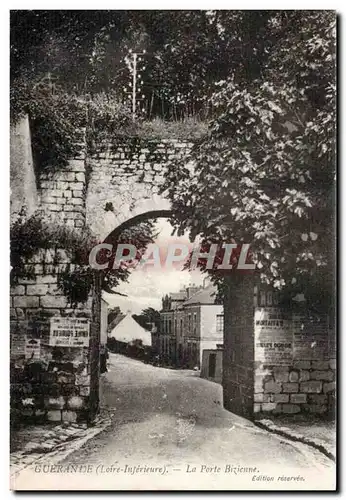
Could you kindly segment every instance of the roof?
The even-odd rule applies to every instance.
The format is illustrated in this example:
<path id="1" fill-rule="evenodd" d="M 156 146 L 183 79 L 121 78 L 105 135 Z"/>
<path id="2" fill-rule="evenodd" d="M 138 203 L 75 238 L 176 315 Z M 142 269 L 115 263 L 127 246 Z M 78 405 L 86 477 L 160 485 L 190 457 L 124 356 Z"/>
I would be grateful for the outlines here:
<path id="1" fill-rule="evenodd" d="M 194 294 L 188 299 L 184 302 L 184 306 L 189 305 L 196 304 L 200 304 L 215 305 L 215 301 L 216 295 L 217 290 L 215 286 L 211 285 L 207 287 L 200 290 Z"/>
<path id="2" fill-rule="evenodd" d="M 116 326 L 125 318 L 125 314 L 124 314 L 120 312 L 112 321 L 108 326 L 107 329 L 108 331 L 112 331 L 112 329 Z"/>
<path id="3" fill-rule="evenodd" d="M 186 298 L 186 293 L 187 292 L 184 291 L 180 292 L 170 293 L 170 296 L 169 296 L 172 301 L 183 300 L 187 299 Z"/>
<path id="4" fill-rule="evenodd" d="M 133 319 L 131 314 L 126 314 L 126 316 L 113 328 L 109 334 L 109 338 L 114 338 L 121 342 L 129 343 L 135 340 L 142 340 L 143 345 L 147 346 L 151 346 L 151 333 L 143 328 Z"/>

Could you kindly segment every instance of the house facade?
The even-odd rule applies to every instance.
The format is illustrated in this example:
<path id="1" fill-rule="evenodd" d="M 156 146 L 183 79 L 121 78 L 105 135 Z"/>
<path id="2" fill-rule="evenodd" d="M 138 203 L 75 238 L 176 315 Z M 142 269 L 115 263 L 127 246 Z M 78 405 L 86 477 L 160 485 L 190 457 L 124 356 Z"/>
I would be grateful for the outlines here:
<path id="1" fill-rule="evenodd" d="M 192 368 L 201 366 L 203 349 L 215 349 L 223 343 L 223 306 L 215 303 L 216 295 L 216 288 L 210 285 L 206 287 L 190 287 L 164 298 L 161 317 L 159 337 L 160 341 L 160 356 L 178 367 L 185 367 Z"/>

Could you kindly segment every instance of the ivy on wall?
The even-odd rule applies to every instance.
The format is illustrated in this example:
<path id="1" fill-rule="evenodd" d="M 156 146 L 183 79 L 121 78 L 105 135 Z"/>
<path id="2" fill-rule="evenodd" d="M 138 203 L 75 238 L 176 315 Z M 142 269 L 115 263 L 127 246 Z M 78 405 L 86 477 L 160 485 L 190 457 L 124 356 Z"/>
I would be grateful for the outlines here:
<path id="1" fill-rule="evenodd" d="M 58 285 L 72 306 L 86 302 L 92 287 L 93 271 L 88 265 L 88 258 L 90 250 L 97 243 L 86 230 L 82 233 L 77 233 L 63 226 L 59 227 L 51 225 L 42 218 L 40 213 L 36 213 L 31 217 L 26 219 L 24 214 L 17 219 L 10 229 L 10 239 L 11 243 L 10 254 L 11 271 L 10 276 L 11 286 L 15 286 L 21 278 L 34 279 L 35 275 L 32 260 L 38 251 L 53 249 L 53 260 L 49 263 L 52 267 L 52 274 L 57 274 Z M 69 263 L 63 263 L 57 251 L 64 249 L 69 257 Z M 42 261 L 43 268 L 48 263 Z"/>
<path id="2" fill-rule="evenodd" d="M 83 135 L 87 122 L 87 103 L 79 97 L 66 93 L 56 86 L 42 82 L 34 84 L 23 80 L 19 80 L 10 87 L 10 106 L 11 124 L 15 124 L 21 116 L 28 114 L 30 122 L 31 139 L 34 162 L 37 172 L 47 169 L 55 171 L 67 165 L 68 161 L 79 153 L 81 149 L 81 144 L 84 140 Z"/>
<path id="3" fill-rule="evenodd" d="M 96 271 L 89 264 L 89 255 L 92 248 L 100 242 L 95 240 L 87 229 L 82 232 L 76 232 L 64 226 L 53 225 L 44 220 L 41 213 L 37 213 L 27 219 L 24 213 L 10 227 L 10 239 L 11 243 L 10 256 L 11 269 L 10 278 L 10 286 L 15 286 L 21 278 L 35 279 L 33 258 L 40 250 L 53 250 L 54 259 L 49 264 L 52 270 L 51 274 L 57 275 L 57 285 L 67 298 L 72 307 L 76 307 L 78 303 L 86 303 L 91 292 Z M 137 249 L 137 260 L 141 257 L 148 244 L 153 242 L 155 237 L 154 230 L 154 221 L 139 224 L 132 228 L 123 231 L 122 235 L 113 244 L 113 252 L 109 255 L 102 255 L 101 251 L 98 260 L 106 258 L 109 263 L 108 268 L 101 273 L 102 288 L 109 293 L 115 293 L 114 288 L 121 282 L 128 280 L 131 270 L 127 268 L 112 269 L 118 243 L 132 243 Z M 59 250 L 64 250 L 68 257 L 68 262 L 62 261 L 59 255 Z M 44 267 L 48 263 L 40 262 Z"/>

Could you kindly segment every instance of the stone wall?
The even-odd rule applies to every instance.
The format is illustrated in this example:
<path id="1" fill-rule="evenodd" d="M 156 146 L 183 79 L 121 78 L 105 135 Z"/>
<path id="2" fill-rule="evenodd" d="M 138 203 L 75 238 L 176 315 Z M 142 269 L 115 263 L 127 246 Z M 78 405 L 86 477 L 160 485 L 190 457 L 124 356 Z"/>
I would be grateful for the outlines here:
<path id="1" fill-rule="evenodd" d="M 278 307 L 277 297 L 273 292 L 254 286 L 254 281 L 251 275 L 234 275 L 228 279 L 228 286 L 224 304 L 225 323 L 224 338 L 223 372 L 224 406 L 228 410 L 249 418 L 259 418 L 271 415 L 317 415 L 333 417 L 335 412 L 336 368 L 335 333 L 330 327 L 326 317 L 310 318 L 304 308 L 300 311 L 288 312 Z"/>
<path id="2" fill-rule="evenodd" d="M 40 250 L 27 264 L 33 271 L 33 279 L 19 278 L 17 285 L 11 288 L 10 293 L 11 308 L 10 312 L 11 366 L 11 405 L 13 416 L 20 415 L 43 418 L 52 421 L 75 421 L 88 419 L 88 414 L 91 379 L 90 374 L 90 362 L 91 352 L 89 347 L 57 347 L 50 345 L 50 318 L 58 316 L 80 318 L 88 318 L 92 325 L 92 298 L 91 294 L 85 303 L 73 308 L 69 307 L 67 300 L 58 286 L 58 274 L 70 262 L 65 250 Z M 37 350 L 33 353 L 29 346 L 37 344 Z"/>
<path id="3" fill-rule="evenodd" d="M 117 226 L 133 216 L 153 210 L 170 209 L 170 204 L 164 196 L 159 194 L 159 189 L 163 182 L 167 162 L 181 159 L 183 165 L 187 162 L 184 159 L 192 147 L 192 143 L 175 140 L 151 140 L 134 138 L 118 139 L 114 145 L 106 145 L 88 157 L 87 163 L 88 179 L 88 190 L 86 200 L 86 215 L 87 223 L 94 234 L 103 239 Z"/>
<path id="4" fill-rule="evenodd" d="M 85 226 L 86 218 L 86 174 L 84 153 L 81 153 L 79 157 L 71 160 L 66 167 L 54 173 L 48 172 L 44 172 L 40 174 L 40 180 L 41 208 L 43 212 L 52 223 L 55 219 L 59 224 L 72 229 L 82 230 Z"/>
<path id="5" fill-rule="evenodd" d="M 31 148 L 31 141 L 29 123 L 28 117 L 26 116 L 19 120 L 17 124 L 11 127 L 10 134 L 10 183 L 11 191 L 10 206 L 11 220 L 15 220 L 22 211 L 24 209 L 27 216 L 31 216 L 37 208 L 39 202 Z"/>
<path id="6" fill-rule="evenodd" d="M 310 360 L 295 360 L 291 366 L 283 366 L 269 367 L 265 370 L 261 369 L 256 369 L 255 397 L 254 395 L 254 412 L 257 413 L 290 414 L 307 413 L 325 415 L 329 413 L 333 414 L 335 406 L 335 385 L 336 363 L 336 359 L 331 359 L 322 361 Z"/>
<path id="7" fill-rule="evenodd" d="M 92 419 L 98 409 L 99 385 L 99 353 L 101 322 L 101 289 L 98 277 L 95 282 L 87 302 L 72 308 L 58 286 L 58 274 L 64 271 L 68 265 L 72 271 L 74 267 L 64 249 L 56 250 L 41 250 L 26 264 L 34 273 L 32 279 L 19 279 L 17 286 L 11 288 L 11 403 L 13 415 L 18 414 L 39 417 L 53 421 L 70 421 Z M 41 172 L 38 179 L 33 178 L 39 190 L 30 197 L 39 201 L 35 208 L 32 202 L 30 216 L 36 207 L 42 217 L 57 227 L 66 227 L 81 235 L 86 227 L 101 241 L 121 223 L 135 215 L 151 210 L 169 208 L 168 201 L 157 193 L 164 179 L 163 175 L 168 161 L 185 157 L 192 145 L 177 141 L 149 141 L 133 139 L 120 139 L 115 145 L 103 145 L 93 155 L 88 155 L 85 146 L 78 155 L 58 170 Z M 52 317 L 84 318 L 90 320 L 90 337 L 88 347 L 54 347 L 49 344 L 50 322 Z M 26 180 L 22 175 L 16 185 L 13 202 L 18 213 L 26 202 L 24 194 Z M 17 162 L 11 162 L 11 188 L 14 175 L 12 165 L 16 165 L 16 173 L 25 162 L 32 166 L 22 154 Z M 30 152 L 30 134 L 25 134 L 26 153 Z M 11 134 L 11 148 L 16 143 Z M 29 133 L 28 123 L 26 119 L 25 131 Z"/>
<path id="8" fill-rule="evenodd" d="M 286 320 L 287 324 L 283 332 L 285 336 L 285 342 L 278 341 L 278 329 L 273 329 L 271 342 L 265 344 L 270 346 L 271 351 L 266 362 L 263 352 L 255 346 L 255 381 L 254 412 L 257 416 L 270 413 L 277 415 L 286 414 L 317 414 L 327 416 L 333 416 L 335 409 L 335 388 L 336 366 L 334 339 L 334 331 L 330 330 L 326 318 L 319 318 L 313 321 L 306 318 L 301 314 L 291 313 Z M 274 364 L 273 345 L 285 350 L 285 355 Z"/>

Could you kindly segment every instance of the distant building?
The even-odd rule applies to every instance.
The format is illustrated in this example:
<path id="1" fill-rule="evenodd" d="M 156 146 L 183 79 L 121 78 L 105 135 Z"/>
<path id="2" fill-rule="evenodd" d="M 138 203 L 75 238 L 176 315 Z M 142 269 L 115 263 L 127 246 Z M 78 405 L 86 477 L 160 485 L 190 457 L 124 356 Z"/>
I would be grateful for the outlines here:
<path id="1" fill-rule="evenodd" d="M 126 344 L 134 343 L 137 341 L 141 341 L 141 345 L 151 347 L 151 332 L 150 332 L 142 327 L 133 319 L 131 314 L 127 313 L 113 328 L 108 335 L 109 339 L 113 338 L 119 342 Z"/>
<path id="2" fill-rule="evenodd" d="M 202 355 L 203 349 L 216 349 L 218 344 L 223 344 L 223 306 L 215 303 L 216 289 L 212 284 L 206 287 L 189 287 L 177 293 L 173 293 L 163 298 L 161 315 L 160 330 L 157 335 L 159 346 L 160 355 L 176 365 L 182 367 L 186 366 L 192 368 L 196 366 L 200 367 L 202 363 Z"/>

